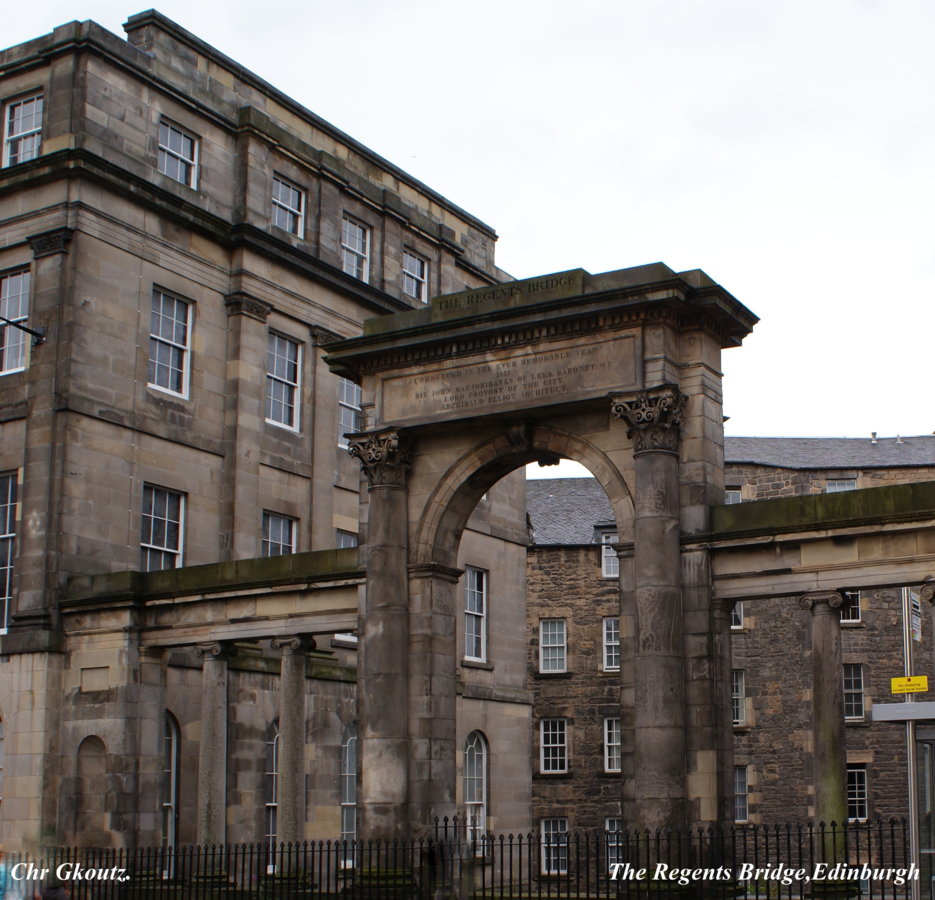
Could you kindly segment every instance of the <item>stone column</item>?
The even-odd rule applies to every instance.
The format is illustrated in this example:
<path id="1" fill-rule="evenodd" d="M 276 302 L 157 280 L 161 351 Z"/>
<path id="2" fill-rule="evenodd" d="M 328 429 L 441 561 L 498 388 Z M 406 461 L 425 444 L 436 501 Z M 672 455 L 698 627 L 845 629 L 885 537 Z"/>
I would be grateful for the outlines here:
<path id="1" fill-rule="evenodd" d="M 357 688 L 361 777 L 359 786 L 360 836 L 368 839 L 409 837 L 409 725 L 408 705 L 409 613 L 407 565 L 408 548 L 407 479 L 411 456 L 402 435 L 394 430 L 372 432 L 349 441 L 349 454 L 359 459 L 368 480 L 369 526 L 364 550 L 366 567 L 366 598 L 360 614 Z"/>
<path id="2" fill-rule="evenodd" d="M 228 702 L 228 657 L 233 654 L 228 645 L 218 642 L 198 644 L 194 650 L 203 661 L 202 711 L 199 756 L 197 811 L 197 842 L 201 845 L 224 844 L 226 832 L 227 734 Z"/>
<path id="3" fill-rule="evenodd" d="M 279 758 L 277 840 L 288 843 L 301 841 L 304 837 L 306 787 L 305 782 L 306 693 L 305 689 L 306 651 L 314 647 L 314 642 L 299 636 L 272 639 L 273 648 L 282 652 L 280 682 L 280 710 L 279 725 L 280 745 Z"/>
<path id="4" fill-rule="evenodd" d="M 686 827 L 686 734 L 680 549 L 679 444 L 681 420 L 686 398 L 676 387 L 666 386 L 638 394 L 634 400 L 614 399 L 611 412 L 630 426 L 627 433 L 634 443 L 635 479 L 634 564 L 635 648 L 634 773 L 638 825 L 649 828 Z"/>
<path id="5" fill-rule="evenodd" d="M 835 591 L 808 593 L 800 598 L 800 606 L 811 611 L 812 708 L 813 776 L 815 796 L 815 820 L 819 822 L 842 824 L 847 819 L 845 724 L 843 705 L 843 675 L 840 621 L 839 611 L 843 601 L 841 594 Z"/>

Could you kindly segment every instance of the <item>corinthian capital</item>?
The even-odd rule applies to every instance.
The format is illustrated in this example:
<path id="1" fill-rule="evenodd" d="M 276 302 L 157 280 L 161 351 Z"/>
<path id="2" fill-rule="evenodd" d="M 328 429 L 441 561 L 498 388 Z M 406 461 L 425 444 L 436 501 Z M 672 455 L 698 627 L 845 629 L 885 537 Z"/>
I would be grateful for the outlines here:
<path id="1" fill-rule="evenodd" d="M 375 432 L 349 440 L 348 453 L 359 460 L 371 487 L 383 485 L 405 485 L 412 454 L 404 437 L 397 429 L 380 432 Z"/>
<path id="2" fill-rule="evenodd" d="M 611 411 L 614 416 L 626 422 L 628 426 L 627 437 L 633 439 L 635 452 L 658 450 L 677 452 L 679 443 L 682 418 L 687 398 L 676 386 L 665 386 L 638 393 L 634 399 L 613 398 Z"/>

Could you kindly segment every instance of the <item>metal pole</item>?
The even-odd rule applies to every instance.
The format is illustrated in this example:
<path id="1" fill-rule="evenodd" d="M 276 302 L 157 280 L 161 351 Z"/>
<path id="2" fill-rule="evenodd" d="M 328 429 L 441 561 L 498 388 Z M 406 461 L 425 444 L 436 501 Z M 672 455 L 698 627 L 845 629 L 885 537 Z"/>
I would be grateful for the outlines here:
<path id="1" fill-rule="evenodd" d="M 921 859 L 918 826 L 919 811 L 916 778 L 916 759 L 915 720 L 908 720 L 906 724 L 907 754 L 907 778 L 909 798 L 909 827 L 910 861 L 920 867 Z M 913 676 L 912 664 L 911 603 L 910 588 L 902 587 L 904 672 L 905 677 Z M 911 900 L 920 900 L 920 879 L 911 879 L 909 883 Z M 906 698 L 908 702 L 915 702 L 915 694 L 909 693 Z"/>

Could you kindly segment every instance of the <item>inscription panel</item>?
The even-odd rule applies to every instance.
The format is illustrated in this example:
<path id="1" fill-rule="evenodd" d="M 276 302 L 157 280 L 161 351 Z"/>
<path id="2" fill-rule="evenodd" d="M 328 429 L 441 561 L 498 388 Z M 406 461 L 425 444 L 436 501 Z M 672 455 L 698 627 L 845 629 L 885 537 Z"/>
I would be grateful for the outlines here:
<path id="1" fill-rule="evenodd" d="M 488 354 L 475 363 L 442 367 L 414 374 L 387 377 L 382 383 L 382 402 L 379 416 L 381 424 L 437 420 L 529 408 L 602 396 L 611 391 L 628 391 L 638 388 L 636 337 L 618 338 L 571 345 L 548 345 L 535 351 Z"/>

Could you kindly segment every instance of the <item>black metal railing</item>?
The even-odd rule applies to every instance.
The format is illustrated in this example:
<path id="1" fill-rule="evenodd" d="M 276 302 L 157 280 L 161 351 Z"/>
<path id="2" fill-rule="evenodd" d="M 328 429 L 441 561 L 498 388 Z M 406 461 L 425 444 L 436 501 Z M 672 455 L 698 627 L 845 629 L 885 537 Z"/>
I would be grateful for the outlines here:
<path id="1" fill-rule="evenodd" d="M 454 897 L 463 900 L 525 900 L 531 898 L 658 898 L 664 900 L 699 898 L 760 898 L 859 897 L 868 900 L 899 900 L 910 897 L 910 881 L 920 875 L 908 862 L 908 830 L 904 821 L 833 825 L 735 826 L 652 832 L 637 830 L 540 835 L 527 834 L 478 837 L 455 820 L 438 822 L 431 837 L 396 841 L 321 841 L 279 845 L 245 844 L 205 847 L 114 849 L 53 848 L 35 858 L 10 854 L 6 865 L 13 887 L 30 899 L 42 887 L 59 879 L 67 885 L 71 900 L 256 900 L 263 898 L 346 898 L 350 900 L 437 900 Z"/>

